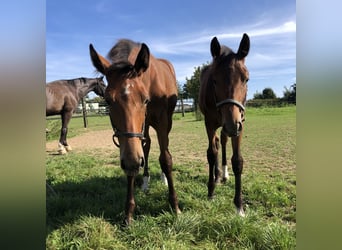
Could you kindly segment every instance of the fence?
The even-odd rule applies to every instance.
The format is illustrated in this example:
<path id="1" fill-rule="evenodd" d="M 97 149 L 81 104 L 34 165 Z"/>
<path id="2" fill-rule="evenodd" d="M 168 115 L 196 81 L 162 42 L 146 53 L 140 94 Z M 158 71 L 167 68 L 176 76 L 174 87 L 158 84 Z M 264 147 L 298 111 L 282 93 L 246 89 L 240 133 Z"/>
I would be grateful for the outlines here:
<path id="1" fill-rule="evenodd" d="M 94 105 L 87 103 L 83 111 L 82 104 L 80 104 L 73 115 L 73 117 L 82 117 L 86 120 L 86 117 L 108 115 L 109 113 L 109 106 L 104 106 Z M 278 99 L 255 99 L 251 100 L 247 100 L 246 107 L 281 107 L 289 105 L 296 105 L 296 101 L 289 101 Z M 192 112 L 196 111 L 193 102 L 184 102 L 178 101 L 175 108 L 175 113 Z M 60 119 L 60 115 L 56 116 L 46 117 L 50 120 L 56 119 Z M 86 121 L 85 123 L 85 128 L 86 126 Z M 199 113 L 200 116 L 200 112 Z"/>
<path id="2" fill-rule="evenodd" d="M 248 100 L 246 104 L 247 107 L 281 107 L 289 105 L 296 105 L 296 101 L 291 101 L 279 99 L 255 99 L 251 100 Z"/>

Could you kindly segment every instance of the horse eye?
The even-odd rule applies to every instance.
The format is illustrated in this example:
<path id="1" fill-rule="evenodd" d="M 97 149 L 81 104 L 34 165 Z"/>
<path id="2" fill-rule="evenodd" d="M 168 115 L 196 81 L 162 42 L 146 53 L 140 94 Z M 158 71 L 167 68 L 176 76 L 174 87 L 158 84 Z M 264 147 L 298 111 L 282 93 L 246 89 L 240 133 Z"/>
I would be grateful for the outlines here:
<path id="1" fill-rule="evenodd" d="M 242 81 L 245 85 L 246 83 L 247 85 L 247 83 L 249 80 L 249 78 L 244 78 L 243 76 Z"/>

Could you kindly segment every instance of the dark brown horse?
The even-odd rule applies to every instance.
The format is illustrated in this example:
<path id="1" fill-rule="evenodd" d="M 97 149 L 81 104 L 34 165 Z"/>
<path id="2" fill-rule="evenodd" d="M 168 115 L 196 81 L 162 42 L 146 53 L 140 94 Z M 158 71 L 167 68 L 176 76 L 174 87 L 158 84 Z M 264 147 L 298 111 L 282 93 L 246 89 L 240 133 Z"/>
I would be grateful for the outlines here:
<path id="1" fill-rule="evenodd" d="M 68 125 L 73 113 L 77 107 L 79 101 L 91 91 L 93 91 L 98 95 L 103 97 L 105 91 L 106 85 L 104 84 L 103 77 L 98 78 L 81 78 L 66 80 L 59 80 L 47 83 L 46 86 L 46 116 L 56 115 L 60 114 L 62 121 L 62 125 L 60 137 L 58 146 L 59 148 L 58 150 L 60 154 L 64 154 L 72 149 L 68 144 L 66 138 L 67 137 Z"/>
<path id="2" fill-rule="evenodd" d="M 144 167 L 144 182 L 143 187 L 146 189 L 149 177 L 148 164 L 148 158 L 151 141 L 149 134 L 149 127 L 151 126 L 156 130 L 160 149 L 160 153 L 159 160 L 161 168 L 166 177 L 169 190 L 169 201 L 176 213 L 180 213 L 177 197 L 174 187 L 172 173 L 172 158 L 168 149 L 169 141 L 168 135 L 172 127 L 172 117 L 177 99 L 177 90 L 175 74 L 173 67 L 169 62 L 163 59 L 157 59 L 150 53 L 146 43 L 139 44 L 129 40 L 120 40 L 110 51 L 108 55 L 108 60 L 96 52 L 93 46 L 90 43 L 90 53 L 92 62 L 96 69 L 106 76 L 108 84 L 105 94 L 105 98 L 109 106 L 111 124 L 114 130 L 113 141 L 120 149 L 120 153 L 121 167 L 127 175 L 127 185 L 126 215 L 125 222 L 130 225 L 135 206 L 134 193 L 134 180 L 139 171 L 139 167 Z"/>
<path id="3" fill-rule="evenodd" d="M 209 143 L 207 151 L 207 158 L 209 165 L 208 198 L 213 198 L 216 183 L 220 181 L 221 173 L 218 166 L 218 161 L 219 139 L 215 132 L 219 127 L 223 127 L 220 135 L 222 150 L 223 181 L 227 181 L 228 175 L 226 153 L 227 136 L 231 137 L 233 154 L 231 160 L 233 170 L 235 178 L 235 192 L 234 203 L 237 209 L 238 214 L 244 216 L 241 193 L 241 176 L 243 168 L 243 158 L 241 154 L 240 147 L 242 137 L 244 116 L 246 98 L 247 92 L 247 82 L 249 78 L 249 73 L 245 63 L 245 58 L 248 54 L 250 46 L 250 41 L 248 35 L 244 34 L 240 43 L 239 48 L 236 54 L 229 48 L 220 44 L 215 36 L 211 42 L 211 54 L 213 58 L 213 62 L 202 70 L 200 78 L 199 105 L 201 110 L 205 117 L 205 125 Z"/>

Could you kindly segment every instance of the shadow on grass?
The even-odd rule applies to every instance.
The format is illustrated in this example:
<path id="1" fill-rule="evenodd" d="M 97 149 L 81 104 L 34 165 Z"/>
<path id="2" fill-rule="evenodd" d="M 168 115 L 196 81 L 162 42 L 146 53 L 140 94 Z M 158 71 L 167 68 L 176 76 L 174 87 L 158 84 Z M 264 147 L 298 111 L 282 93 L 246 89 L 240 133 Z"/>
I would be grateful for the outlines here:
<path id="1" fill-rule="evenodd" d="M 123 173 L 120 177 L 95 177 L 79 183 L 70 181 L 63 182 L 55 185 L 51 184 L 52 180 L 47 179 L 46 200 L 46 216 L 47 234 L 56 229 L 66 224 L 71 223 L 83 216 L 90 216 L 101 217 L 113 224 L 123 225 L 125 213 L 124 213 L 126 198 L 126 188 L 127 184 L 126 177 Z M 141 190 L 142 179 L 141 175 L 137 176 L 135 184 L 135 196 L 136 208 L 134 214 L 135 219 L 140 215 L 149 215 L 156 216 L 166 211 L 171 211 L 168 199 L 168 191 L 167 187 L 160 183 L 155 187 L 151 187 L 151 182 L 159 181 L 160 175 L 151 173 L 150 190 L 146 193 Z"/>

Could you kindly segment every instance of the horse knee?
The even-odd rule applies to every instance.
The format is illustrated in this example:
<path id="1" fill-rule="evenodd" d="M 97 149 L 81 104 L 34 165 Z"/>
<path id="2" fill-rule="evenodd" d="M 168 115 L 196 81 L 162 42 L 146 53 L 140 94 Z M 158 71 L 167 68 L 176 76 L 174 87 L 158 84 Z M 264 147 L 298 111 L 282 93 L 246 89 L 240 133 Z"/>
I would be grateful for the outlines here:
<path id="1" fill-rule="evenodd" d="M 173 164 L 171 155 L 168 153 L 166 154 L 161 154 L 159 158 L 159 162 L 162 169 L 165 174 L 170 173 L 172 169 L 170 168 L 172 168 L 172 164 Z"/>
<path id="2" fill-rule="evenodd" d="M 241 156 L 239 157 L 234 157 L 234 155 L 231 159 L 232 166 L 234 174 L 237 175 L 237 174 L 240 175 L 242 174 L 243 167 L 243 163 L 244 161 L 242 157 Z"/>
<path id="3" fill-rule="evenodd" d="M 216 156 L 214 152 L 210 149 L 208 149 L 207 152 L 207 159 L 210 166 L 214 165 L 216 161 Z"/>

